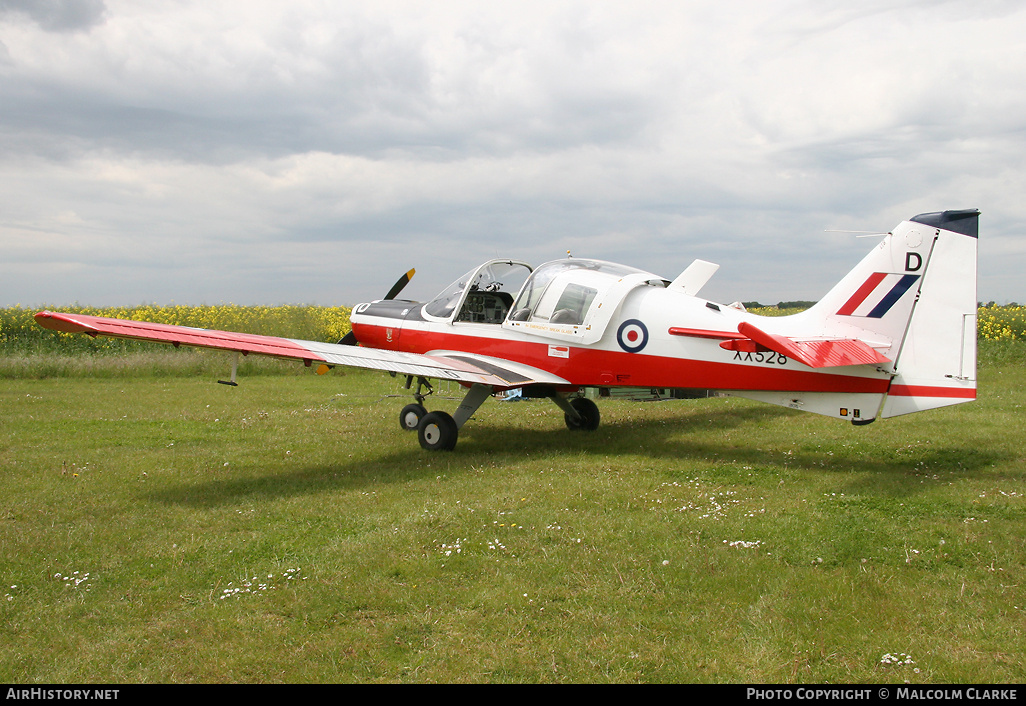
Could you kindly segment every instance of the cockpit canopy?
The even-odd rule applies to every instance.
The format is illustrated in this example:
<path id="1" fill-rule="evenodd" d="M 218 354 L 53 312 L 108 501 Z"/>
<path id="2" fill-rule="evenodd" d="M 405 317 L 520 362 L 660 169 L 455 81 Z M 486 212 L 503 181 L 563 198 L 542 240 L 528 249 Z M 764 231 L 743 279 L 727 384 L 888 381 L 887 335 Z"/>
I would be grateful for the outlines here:
<path id="1" fill-rule="evenodd" d="M 456 280 L 425 306 L 424 311 L 426 315 L 439 319 L 475 323 L 502 323 L 512 306 L 514 297 L 519 291 L 532 270 L 531 266 L 523 262 L 508 260 L 493 260 L 478 267 Z"/>
<path id="2" fill-rule="evenodd" d="M 639 269 L 597 260 L 571 258 L 547 263 L 534 270 L 526 263 L 508 260 L 493 260 L 469 272 L 448 287 L 424 307 L 424 314 L 429 318 L 453 323 L 500 324 L 505 328 L 555 339 L 587 343 L 599 340 L 618 306 L 632 289 L 644 285 L 666 287 L 669 282 Z"/>
<path id="3" fill-rule="evenodd" d="M 600 341 L 610 322 L 631 290 L 644 286 L 665 287 L 669 282 L 639 269 L 602 261 L 571 258 L 547 263 L 537 268 L 524 286 L 504 324 L 504 328 L 562 341 L 589 344 Z"/>
<path id="4" fill-rule="evenodd" d="M 646 280 L 655 276 L 634 268 L 602 261 L 572 258 L 547 263 L 538 268 L 533 274 L 517 299 L 510 317 L 512 321 L 526 321 L 576 325 L 584 324 L 592 307 L 608 289 L 628 275 L 645 275 Z"/>

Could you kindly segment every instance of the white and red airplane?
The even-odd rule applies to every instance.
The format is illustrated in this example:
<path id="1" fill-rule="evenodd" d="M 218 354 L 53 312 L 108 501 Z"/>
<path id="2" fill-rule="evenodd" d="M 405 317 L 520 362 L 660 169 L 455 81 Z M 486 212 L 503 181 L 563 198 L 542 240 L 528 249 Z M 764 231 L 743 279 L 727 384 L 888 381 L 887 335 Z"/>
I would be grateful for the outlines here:
<path id="1" fill-rule="evenodd" d="M 34 317 L 42 327 L 59 331 L 151 341 L 300 360 L 324 373 L 334 364 L 377 369 L 404 376 L 415 401 L 400 411 L 401 428 L 417 432 L 423 449 L 453 450 L 460 429 L 492 394 L 518 389 L 526 397 L 550 397 L 563 411 L 569 428 L 591 430 L 599 426 L 599 408 L 583 392 L 588 388 L 706 389 L 865 424 L 874 420 L 968 401 L 976 398 L 976 272 L 979 211 L 965 210 L 922 214 L 900 224 L 811 309 L 788 317 L 763 317 L 703 299 L 697 294 L 719 266 L 698 259 L 672 281 L 634 268 L 596 260 L 569 258 L 536 267 L 514 260 L 491 260 L 465 274 L 427 304 L 395 299 L 414 272 L 406 273 L 384 299 L 356 306 L 351 314 L 352 331 L 337 343 L 315 342 L 44 311 Z M 455 380 L 468 390 L 454 415 L 441 411 L 428 412 L 423 403 L 432 389 L 428 379 Z"/>

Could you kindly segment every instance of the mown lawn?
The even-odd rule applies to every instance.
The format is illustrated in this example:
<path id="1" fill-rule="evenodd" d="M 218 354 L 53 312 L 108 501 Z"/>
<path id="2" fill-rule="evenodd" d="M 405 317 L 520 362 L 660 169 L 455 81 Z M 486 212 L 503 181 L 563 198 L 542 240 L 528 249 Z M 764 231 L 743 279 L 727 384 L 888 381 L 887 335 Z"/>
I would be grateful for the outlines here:
<path id="1" fill-rule="evenodd" d="M 1026 397 L 1026 374 L 1020 363 L 985 366 L 978 402 L 857 427 L 832 420 L 734 399 L 655 403 L 602 401 L 603 425 L 592 434 L 568 432 L 556 407 L 544 401 L 488 402 L 464 429 L 455 453 L 428 453 L 398 427 L 398 383 L 379 373 L 244 376 L 238 389 L 219 386 L 209 377 L 125 376 L 3 380 L 0 384 L 0 680 L 8 682 L 1020 682 L 1024 680 L 1026 528 L 1022 410 Z M 456 399 L 437 399 L 432 405 L 453 411 Z"/>

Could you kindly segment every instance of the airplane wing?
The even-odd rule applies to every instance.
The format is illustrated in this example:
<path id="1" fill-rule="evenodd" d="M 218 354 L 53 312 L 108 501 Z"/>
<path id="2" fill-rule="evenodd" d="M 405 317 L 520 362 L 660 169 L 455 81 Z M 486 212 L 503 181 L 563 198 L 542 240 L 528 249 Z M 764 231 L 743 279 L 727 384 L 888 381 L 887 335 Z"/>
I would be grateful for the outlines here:
<path id="1" fill-rule="evenodd" d="M 119 319 L 44 311 L 35 315 L 36 322 L 44 328 L 62 332 L 121 338 L 238 352 L 243 355 L 253 354 L 303 361 L 308 367 L 315 362 L 381 370 L 399 374 L 451 380 L 473 384 L 478 383 L 506 389 L 537 383 L 568 384 L 566 380 L 537 369 L 497 359 L 456 352 L 438 352 L 427 355 L 335 344 Z"/>
<path id="2" fill-rule="evenodd" d="M 865 342 L 851 338 L 831 338 L 797 339 L 763 331 L 751 323 L 743 322 L 738 325 L 738 332 L 718 331 L 672 327 L 669 332 L 674 335 L 721 340 L 720 346 L 724 349 L 745 352 L 772 351 L 800 362 L 813 368 L 834 367 L 854 365 L 891 363 L 891 361 Z"/>

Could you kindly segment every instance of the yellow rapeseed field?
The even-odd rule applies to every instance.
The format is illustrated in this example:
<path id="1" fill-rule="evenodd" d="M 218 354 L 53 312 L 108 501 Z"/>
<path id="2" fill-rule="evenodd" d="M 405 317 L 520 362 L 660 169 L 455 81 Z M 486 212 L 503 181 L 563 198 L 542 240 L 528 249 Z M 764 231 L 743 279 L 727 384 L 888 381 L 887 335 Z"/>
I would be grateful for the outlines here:
<path id="1" fill-rule="evenodd" d="M 64 312 L 145 321 L 202 328 L 234 331 L 319 341 L 337 341 L 350 330 L 350 308 L 307 305 L 243 306 L 231 304 L 191 306 L 181 305 L 162 306 L 149 304 L 131 307 L 95 307 L 83 306 L 57 307 Z M 1026 341 L 1026 306 L 988 304 L 978 308 L 978 336 L 981 341 Z M 7 348 L 39 345 L 45 334 L 63 340 L 82 337 L 46 333 L 36 325 L 33 318 L 38 309 L 19 306 L 0 309 L 0 346 Z M 762 315 L 784 315 L 798 311 L 763 307 L 750 311 Z M 116 342 L 99 340 L 91 343 L 91 348 L 100 349 Z"/>
<path id="2" fill-rule="evenodd" d="M 1006 306 L 987 305 L 979 308 L 978 313 L 978 338 L 982 340 L 1026 340 L 1026 306 L 1014 304 Z"/>
<path id="3" fill-rule="evenodd" d="M 350 307 L 326 307 L 309 305 L 247 306 L 224 304 L 195 306 L 175 305 L 144 305 L 132 307 L 92 307 L 86 306 L 54 307 L 62 312 L 160 323 L 320 341 L 337 341 L 350 330 Z M 16 306 L 0 310 L 0 345 L 22 347 L 49 336 L 51 340 L 86 339 L 82 337 L 44 331 L 35 323 L 33 316 L 38 310 Z M 93 348 L 116 347 L 121 342 L 101 339 L 92 343 Z"/>

